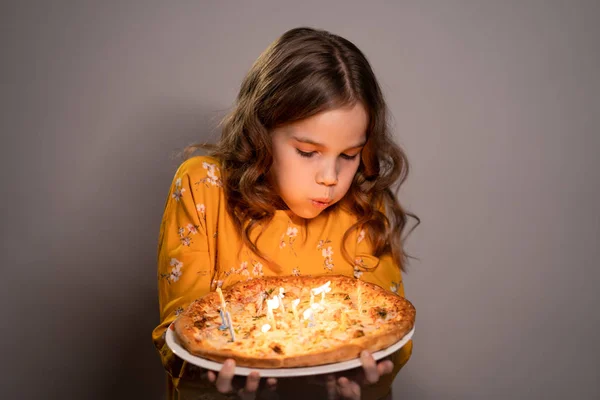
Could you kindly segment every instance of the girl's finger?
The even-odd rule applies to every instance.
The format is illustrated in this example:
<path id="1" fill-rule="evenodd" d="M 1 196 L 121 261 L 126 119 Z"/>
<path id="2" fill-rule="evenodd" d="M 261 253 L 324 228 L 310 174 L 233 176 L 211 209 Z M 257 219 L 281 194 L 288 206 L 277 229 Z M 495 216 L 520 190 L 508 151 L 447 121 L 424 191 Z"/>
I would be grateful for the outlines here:
<path id="1" fill-rule="evenodd" d="M 267 390 L 271 391 L 275 391 L 277 386 L 277 379 L 275 378 L 267 378 L 266 382 L 266 386 Z"/>
<path id="2" fill-rule="evenodd" d="M 260 375 L 258 372 L 254 371 L 248 375 L 244 389 L 246 392 L 250 392 L 252 393 L 256 392 L 259 386 L 260 380 Z"/>
<path id="3" fill-rule="evenodd" d="M 217 375 L 211 370 L 210 369 L 207 373 L 208 380 L 212 383 L 214 383 L 216 381 Z"/>
<path id="4" fill-rule="evenodd" d="M 378 364 L 377 365 L 377 369 L 380 376 L 392 373 L 394 365 L 392 361 L 386 360 L 387 361 L 383 361 Z"/>
<path id="5" fill-rule="evenodd" d="M 365 350 L 361 352 L 360 358 L 362 363 L 366 381 L 371 384 L 376 383 L 379 379 L 380 375 L 375 361 L 371 354 Z"/>
<path id="6" fill-rule="evenodd" d="M 338 398 L 338 389 L 336 381 L 336 377 L 331 374 L 326 377 L 326 383 L 327 399 L 330 400 L 334 400 Z"/>
<path id="7" fill-rule="evenodd" d="M 233 391 L 232 381 L 234 376 L 235 368 L 235 361 L 231 359 L 227 359 L 224 363 L 216 379 L 216 386 L 217 390 L 221 393 L 229 393 Z"/>
<path id="8" fill-rule="evenodd" d="M 356 400 L 360 400 L 361 396 L 361 390 L 359 384 L 353 381 L 348 380 L 346 377 L 340 377 L 337 382 L 338 386 L 338 392 L 340 397 L 344 399 Z"/>
<path id="9" fill-rule="evenodd" d="M 252 371 L 246 379 L 246 383 L 243 389 L 239 390 L 238 395 L 241 400 L 254 400 L 256 396 L 256 392 L 258 388 L 260 381 L 260 375 L 257 371 Z"/>

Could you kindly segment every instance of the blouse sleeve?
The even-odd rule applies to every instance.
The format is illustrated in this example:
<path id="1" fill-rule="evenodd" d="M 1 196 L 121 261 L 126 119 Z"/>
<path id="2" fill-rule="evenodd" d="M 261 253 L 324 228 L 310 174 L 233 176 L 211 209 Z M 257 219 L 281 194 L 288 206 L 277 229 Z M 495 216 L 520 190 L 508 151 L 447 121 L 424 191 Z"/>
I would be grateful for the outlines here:
<path id="1" fill-rule="evenodd" d="M 386 254 L 379 257 L 372 256 L 372 248 L 367 235 L 362 232 L 358 233 L 355 262 L 355 277 L 378 285 L 403 297 L 405 295 L 401 271 L 398 265 L 395 263 L 391 254 Z M 375 385 L 365 388 L 364 398 L 381 398 L 386 395 L 400 369 L 407 363 L 412 354 L 413 344 L 412 340 L 389 357 L 394 364 L 393 373 L 382 376 L 378 383 Z"/>
<path id="2" fill-rule="evenodd" d="M 170 324 L 191 302 L 209 292 L 212 279 L 215 273 L 215 239 L 217 231 L 217 218 L 221 189 L 218 167 L 202 156 L 184 162 L 177 172 L 171 185 L 161 225 L 158 246 L 158 286 L 160 317 L 160 324 L 153 330 L 153 341 L 160 354 L 163 365 L 169 374 L 176 378 L 181 370 L 182 361 L 174 355 L 166 345 L 164 337 L 166 330 Z"/>

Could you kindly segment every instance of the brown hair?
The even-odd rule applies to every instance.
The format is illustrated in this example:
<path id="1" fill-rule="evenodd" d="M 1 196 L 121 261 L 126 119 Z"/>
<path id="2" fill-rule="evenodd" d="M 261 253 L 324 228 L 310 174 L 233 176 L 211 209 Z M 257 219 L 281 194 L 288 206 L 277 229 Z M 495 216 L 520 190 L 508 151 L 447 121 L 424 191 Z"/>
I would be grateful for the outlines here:
<path id="1" fill-rule="evenodd" d="M 369 115 L 366 143 L 362 151 L 360 165 L 348 192 L 341 203 L 357 216 L 358 220 L 343 236 L 343 257 L 354 264 L 344 245 L 350 234 L 357 229 L 365 229 L 372 244 L 375 257 L 390 253 L 403 271 L 406 261 L 402 235 L 409 216 L 420 219 L 402 209 L 392 188 L 396 182 L 398 190 L 407 177 L 408 163 L 403 151 L 392 139 L 388 130 L 386 105 L 381 90 L 368 61 L 361 51 L 350 41 L 325 31 L 308 28 L 296 28 L 287 32 L 269 46 L 256 61 L 243 81 L 234 108 L 222 122 L 222 139 L 214 146 L 210 146 L 211 154 L 221 162 L 222 177 L 228 210 L 245 244 L 257 254 L 269 262 L 250 239 L 250 232 L 261 223 L 270 221 L 277 208 L 286 206 L 271 185 L 267 175 L 272 163 L 271 131 L 278 126 L 307 118 L 324 111 L 361 103 Z M 208 147 L 195 145 L 188 148 L 188 153 L 199 147 Z"/>

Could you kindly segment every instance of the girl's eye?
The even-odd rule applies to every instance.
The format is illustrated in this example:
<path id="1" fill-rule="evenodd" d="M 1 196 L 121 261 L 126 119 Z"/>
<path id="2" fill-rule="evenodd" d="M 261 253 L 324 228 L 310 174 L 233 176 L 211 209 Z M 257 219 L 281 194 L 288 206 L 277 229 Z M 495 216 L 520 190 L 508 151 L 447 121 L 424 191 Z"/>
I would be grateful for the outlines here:
<path id="1" fill-rule="evenodd" d="M 297 153 L 302 157 L 309 158 L 313 156 L 315 152 L 305 152 L 298 149 L 296 149 Z"/>
<path id="2" fill-rule="evenodd" d="M 361 153 L 358 153 L 354 155 L 348 155 L 343 153 L 339 156 L 342 158 L 346 160 L 353 160 Z"/>

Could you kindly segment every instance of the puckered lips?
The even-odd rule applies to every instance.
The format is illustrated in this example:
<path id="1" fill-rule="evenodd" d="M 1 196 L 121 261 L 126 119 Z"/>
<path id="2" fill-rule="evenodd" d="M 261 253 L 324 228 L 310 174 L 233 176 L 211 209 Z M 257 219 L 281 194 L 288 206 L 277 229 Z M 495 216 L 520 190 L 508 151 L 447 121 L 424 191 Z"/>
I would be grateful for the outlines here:
<path id="1" fill-rule="evenodd" d="M 314 207 L 321 209 L 323 209 L 327 207 L 332 203 L 332 199 L 328 198 L 312 198 L 311 201 Z"/>

